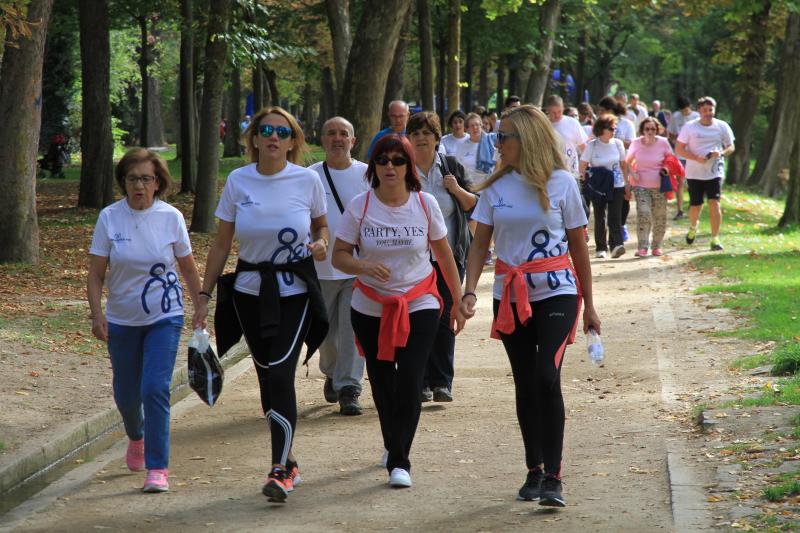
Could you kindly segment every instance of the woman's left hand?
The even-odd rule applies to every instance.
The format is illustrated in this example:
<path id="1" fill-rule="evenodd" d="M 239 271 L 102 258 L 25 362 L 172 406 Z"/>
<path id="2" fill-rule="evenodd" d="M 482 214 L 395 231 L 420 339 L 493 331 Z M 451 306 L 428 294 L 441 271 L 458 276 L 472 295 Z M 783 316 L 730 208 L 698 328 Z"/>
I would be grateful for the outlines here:
<path id="1" fill-rule="evenodd" d="M 456 336 L 463 330 L 466 320 L 466 318 L 462 312 L 461 314 L 460 304 L 454 304 L 451 310 L 450 318 L 451 316 L 450 327 L 452 329 L 455 327 L 454 331 Z"/>
<path id="2" fill-rule="evenodd" d="M 448 175 L 443 176 L 443 185 L 447 191 L 451 193 L 451 194 L 455 194 L 460 188 L 454 175 L 450 174 L 446 174 Z"/>
<path id="3" fill-rule="evenodd" d="M 307 246 L 313 258 L 318 261 L 324 261 L 327 256 L 327 245 L 323 239 L 319 239 L 307 245 Z"/>
<path id="4" fill-rule="evenodd" d="M 632 200 L 631 187 L 630 183 L 629 183 L 625 185 L 624 192 L 624 199 L 628 201 Z"/>
<path id="5" fill-rule="evenodd" d="M 583 332 L 588 334 L 589 327 L 593 328 L 599 335 L 601 332 L 601 323 L 599 317 L 596 312 L 593 306 L 585 306 L 583 314 Z"/>

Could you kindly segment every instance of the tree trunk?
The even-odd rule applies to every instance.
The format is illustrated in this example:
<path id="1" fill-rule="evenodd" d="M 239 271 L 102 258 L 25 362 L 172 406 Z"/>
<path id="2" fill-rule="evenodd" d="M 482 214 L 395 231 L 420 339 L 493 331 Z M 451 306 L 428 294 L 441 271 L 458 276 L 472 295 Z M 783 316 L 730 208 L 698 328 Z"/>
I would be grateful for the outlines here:
<path id="1" fill-rule="evenodd" d="M 203 100 L 200 112 L 199 159 L 198 166 L 197 191 L 194 206 L 191 227 L 193 232 L 208 233 L 214 229 L 214 210 L 217 199 L 217 188 L 219 161 L 219 128 L 222 112 L 226 55 L 226 41 L 219 37 L 227 32 L 231 5 L 231 0 L 211 0 L 205 58 Z"/>
<path id="2" fill-rule="evenodd" d="M 460 82 L 459 78 L 460 72 L 460 62 L 459 58 L 460 54 L 461 0 L 448 0 L 448 19 L 449 23 L 448 32 L 447 63 L 447 112 L 448 114 L 460 108 Z"/>
<path id="3" fill-rule="evenodd" d="M 761 9 L 752 15 L 748 23 L 747 36 L 747 49 L 742 61 L 740 78 L 736 84 L 737 92 L 739 96 L 737 103 L 733 106 L 732 127 L 736 140 L 736 150 L 728 160 L 726 182 L 730 184 L 742 182 L 747 178 L 749 171 L 751 138 L 753 121 L 758 111 L 759 98 L 764 79 L 765 67 L 768 61 L 769 41 L 768 23 L 770 18 L 771 2 L 767 1 L 761 4 Z"/>
<path id="4" fill-rule="evenodd" d="M 237 157 L 241 155 L 241 148 L 240 141 L 241 133 L 239 124 L 242 118 L 240 106 L 241 98 L 241 84 L 240 71 L 238 67 L 231 66 L 230 78 L 231 84 L 229 88 L 228 95 L 227 117 L 228 119 L 227 127 L 224 139 L 224 146 L 223 157 Z"/>
<path id="5" fill-rule="evenodd" d="M 81 171 L 78 201 L 78 206 L 101 208 L 113 200 L 114 181 L 113 174 L 113 141 L 111 129 L 110 84 L 110 62 L 109 7 L 108 0 L 79 0 L 79 13 L 82 87 Z"/>
<path id="6" fill-rule="evenodd" d="M 424 110 L 434 110 L 433 60 L 433 48 L 431 28 L 429 0 L 417 0 L 418 28 L 420 44 L 420 80 L 421 96 L 420 100 Z"/>
<path id="7" fill-rule="evenodd" d="M 343 86 L 350 51 L 352 44 L 352 36 L 350 28 L 349 0 L 325 0 L 327 13 L 331 34 L 332 45 L 334 58 L 334 66 L 336 82 L 336 89 L 335 102 L 341 98 L 341 90 Z M 336 113 L 335 109 L 331 112 Z"/>
<path id="8" fill-rule="evenodd" d="M 793 149 L 791 157 L 790 168 L 791 173 L 788 186 L 788 190 L 784 213 L 779 221 L 778 226 L 783 227 L 795 224 L 800 224 L 800 130 L 795 136 Z"/>
<path id="9" fill-rule="evenodd" d="M 555 39 L 560 18 L 561 10 L 560 0 L 546 0 L 542 6 L 539 21 L 541 39 L 539 45 L 540 52 L 536 57 L 531 75 L 534 79 L 530 95 L 526 98 L 527 102 L 537 106 L 541 106 L 550 75 L 550 65 L 552 58 Z"/>
<path id="10" fill-rule="evenodd" d="M 381 104 L 387 78 L 406 12 L 410 8 L 411 0 L 366 0 L 362 14 L 349 56 L 339 108 L 339 113 L 343 116 L 348 117 L 364 141 L 356 146 L 355 158 L 364 160 L 369 143 L 368 139 L 378 130 Z M 387 20 L 385 13 L 391 13 L 394 17 Z"/>
<path id="11" fill-rule="evenodd" d="M 497 81 L 496 104 L 496 111 L 499 117 L 504 110 L 505 88 L 505 56 L 501 54 L 497 57 L 496 72 Z"/>
<path id="12" fill-rule="evenodd" d="M 482 61 L 479 72 L 479 87 L 478 100 L 477 104 L 488 108 L 489 89 L 488 84 L 488 61 Z"/>
<path id="13" fill-rule="evenodd" d="M 578 39 L 578 45 L 576 65 L 576 93 L 575 104 L 578 104 L 584 101 L 584 93 L 586 85 L 585 77 L 586 65 L 586 45 L 587 33 L 585 29 L 581 29 Z"/>
<path id="14" fill-rule="evenodd" d="M 387 80 L 383 103 L 382 111 L 381 124 L 388 124 L 388 105 L 391 101 L 404 99 L 404 88 L 405 74 L 404 67 L 406 58 L 406 54 L 410 37 L 411 18 L 413 9 L 410 7 L 406 13 L 398 42 L 394 52 L 393 60 Z"/>
<path id="15" fill-rule="evenodd" d="M 160 83 L 159 79 L 152 75 L 148 76 L 148 82 L 150 86 L 147 111 L 148 115 L 148 130 L 149 139 L 145 146 L 160 147 L 165 144 L 164 131 L 164 127 L 161 110 L 161 102 Z"/>
<path id="16" fill-rule="evenodd" d="M 466 49 L 466 60 L 464 80 L 465 84 L 462 101 L 464 110 L 471 111 L 474 106 L 473 98 L 474 88 L 473 81 L 474 57 L 472 40 L 468 39 Z"/>
<path id="17" fill-rule="evenodd" d="M 781 56 L 778 63 L 781 67 L 775 102 L 770 121 L 767 136 L 762 145 L 755 169 L 747 183 L 752 184 L 761 184 L 764 194 L 770 195 L 776 193 L 779 184 L 778 177 L 779 173 L 788 166 L 788 161 L 797 131 L 798 115 L 800 111 L 797 88 L 800 87 L 800 13 L 790 13 L 787 20 L 787 26 Z"/>
<path id="18" fill-rule="evenodd" d="M 196 188 L 197 154 L 197 146 L 194 63 L 193 6 L 193 0 L 181 0 L 181 37 L 179 82 L 180 86 L 180 128 L 181 150 L 181 193 L 195 192 Z"/>
<path id="19" fill-rule="evenodd" d="M 265 97 L 264 99 L 263 82 L 263 69 L 261 60 L 256 60 L 252 68 L 253 103 L 253 113 L 254 115 L 258 113 L 260 109 L 264 107 Z"/>
<path id="20" fill-rule="evenodd" d="M 150 57 L 150 47 L 148 41 L 147 19 L 144 15 L 137 17 L 140 31 L 140 36 L 139 65 L 141 81 L 140 118 L 140 127 L 139 142 L 141 146 L 147 147 L 150 138 L 149 127 L 149 114 L 150 88 L 148 66 L 151 62 Z"/>
<path id="21" fill-rule="evenodd" d="M 27 20 L 32 23 L 30 39 L 22 38 L 18 41 L 19 48 L 6 47 L 0 72 L 0 115 L 3 119 L 3 126 L 0 130 L 0 183 L 4 187 L 0 199 L 0 263 L 17 262 L 38 263 L 39 234 L 36 210 L 36 185 L 37 153 L 41 120 L 41 100 L 42 66 L 45 41 L 53 0 L 31 0 L 28 5 Z"/>
<path id="22" fill-rule="evenodd" d="M 280 95 L 277 84 L 277 75 L 275 71 L 269 68 L 266 68 L 266 80 L 268 84 L 270 96 L 270 104 L 273 106 L 280 106 Z"/>
<path id="23" fill-rule="evenodd" d="M 436 111 L 440 117 L 445 116 L 445 95 L 446 75 L 447 63 L 446 59 L 447 51 L 447 39 L 446 35 L 442 34 L 440 36 L 438 49 L 439 53 L 438 60 L 438 65 L 436 75 L 437 79 L 436 94 Z"/>
<path id="24" fill-rule="evenodd" d="M 327 120 L 335 115 L 335 108 L 333 78 L 333 73 L 329 67 L 322 68 L 320 83 L 320 108 L 317 123 L 317 130 L 322 136 L 322 126 Z"/>

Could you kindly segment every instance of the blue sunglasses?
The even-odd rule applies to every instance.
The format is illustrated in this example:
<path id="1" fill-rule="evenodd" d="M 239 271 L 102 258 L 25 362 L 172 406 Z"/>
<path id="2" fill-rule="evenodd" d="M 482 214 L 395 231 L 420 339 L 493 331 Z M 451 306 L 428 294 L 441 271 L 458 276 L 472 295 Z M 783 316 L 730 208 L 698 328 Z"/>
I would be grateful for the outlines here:
<path id="1" fill-rule="evenodd" d="M 275 132 L 280 139 L 285 139 L 289 138 L 293 134 L 292 129 L 284 126 L 274 126 L 270 124 L 263 124 L 259 126 L 259 132 L 261 136 L 266 138 L 272 136 Z"/>

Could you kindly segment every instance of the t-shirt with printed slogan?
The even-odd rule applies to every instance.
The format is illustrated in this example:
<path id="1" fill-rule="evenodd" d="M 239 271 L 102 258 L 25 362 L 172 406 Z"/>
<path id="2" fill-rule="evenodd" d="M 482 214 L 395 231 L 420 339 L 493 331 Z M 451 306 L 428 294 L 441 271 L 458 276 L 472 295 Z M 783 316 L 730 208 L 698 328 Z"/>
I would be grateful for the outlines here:
<path id="1" fill-rule="evenodd" d="M 568 253 L 567 230 L 585 226 L 587 221 L 577 183 L 569 172 L 562 170 L 555 170 L 547 182 L 549 208 L 546 212 L 542 209 L 537 191 L 516 170 L 504 175 L 483 191 L 471 219 L 494 228 L 495 252 L 498 258 L 509 265 L 517 266 L 532 260 L 548 257 L 557 257 Z M 548 273 L 526 274 L 529 301 L 537 301 L 559 295 L 577 293 L 575 280 L 569 268 Z M 495 275 L 493 293 L 494 299 L 501 299 L 505 275 Z M 512 302 L 516 300 L 512 291 Z"/>
<path id="2" fill-rule="evenodd" d="M 714 118 L 709 126 L 702 125 L 699 118 L 685 124 L 680 131 L 677 141 L 685 144 L 688 151 L 701 156 L 713 151 L 722 152 L 724 148 L 734 143 L 734 135 L 729 125 L 724 121 Z M 725 168 L 724 157 L 718 157 L 701 162 L 686 160 L 686 179 L 705 180 L 710 180 L 723 177 Z"/>
<path id="3" fill-rule="evenodd" d="M 359 276 L 360 281 L 384 296 L 399 296 L 405 294 L 429 275 L 432 269 L 429 252 L 429 239 L 435 241 L 443 238 L 448 234 L 438 202 L 431 194 L 411 192 L 408 201 L 401 206 L 388 206 L 380 201 L 374 191 L 357 195 L 347 207 L 336 235 L 338 239 L 360 247 L 359 257 L 363 260 L 384 264 L 390 271 L 390 280 L 384 283 L 370 276 Z M 375 317 L 381 317 L 382 305 L 368 298 L 356 289 L 352 294 L 351 306 L 358 312 Z M 409 302 L 409 312 L 427 309 L 439 309 L 439 302 L 431 295 L 425 295 Z M 364 207 L 369 193 L 369 203 L 365 214 Z M 420 195 L 425 206 L 420 203 Z"/>
<path id="4" fill-rule="evenodd" d="M 239 258 L 250 263 L 271 262 L 277 264 L 283 264 L 300 261 L 310 255 L 307 245 L 311 242 L 310 230 L 311 220 L 326 214 L 325 196 L 323 186 L 318 174 L 312 170 L 287 162 L 286 167 L 275 175 L 265 175 L 258 173 L 255 162 L 236 169 L 228 176 L 215 215 L 222 220 L 235 223 L 235 233 L 239 246 Z M 278 272 L 276 276 L 281 296 L 290 296 L 307 292 L 306 283 L 289 272 Z M 254 272 L 239 272 L 234 289 L 247 294 L 258 295 L 260 287 L 260 273 Z"/>
<path id="5" fill-rule="evenodd" d="M 556 132 L 558 133 L 564 144 L 566 161 L 568 169 L 576 179 L 580 179 L 579 164 L 579 151 L 578 147 L 587 143 L 587 136 L 580 124 L 575 118 L 564 115 L 557 123 L 551 123 Z"/>
<path id="6" fill-rule="evenodd" d="M 622 141 L 614 138 L 610 139 L 607 143 L 596 138 L 586 144 L 586 148 L 581 155 L 581 161 L 588 163 L 590 167 L 604 167 L 610 170 L 614 173 L 614 187 L 624 187 L 624 177 L 621 171 L 620 162 L 625 160 L 626 152 Z"/>
<path id="7" fill-rule="evenodd" d="M 367 164 L 353 159 L 351 166 L 341 170 L 328 167 L 329 172 L 342 204 L 345 208 L 356 195 L 369 189 L 369 185 L 365 178 Z M 331 191 L 323 169 L 323 162 L 313 164 L 308 168 L 318 173 L 324 189 L 328 208 L 327 217 L 328 226 L 330 235 L 334 235 L 341 222 L 342 214 Z M 331 280 L 349 279 L 355 277 L 342 272 L 334 268 L 331 263 L 333 243 L 330 243 L 328 254 L 324 261 L 315 261 L 315 266 L 319 279 Z"/>
<path id="8" fill-rule="evenodd" d="M 183 291 L 176 268 L 176 258 L 188 256 L 192 251 L 183 215 L 177 209 L 157 198 L 149 209 L 141 210 L 132 210 L 124 198 L 103 209 L 98 218 L 89 254 L 109 258 L 109 271 L 106 281 L 108 296 L 106 304 L 106 319 L 111 323 L 126 326 L 142 326 L 152 324 L 164 318 L 183 315 Z"/>

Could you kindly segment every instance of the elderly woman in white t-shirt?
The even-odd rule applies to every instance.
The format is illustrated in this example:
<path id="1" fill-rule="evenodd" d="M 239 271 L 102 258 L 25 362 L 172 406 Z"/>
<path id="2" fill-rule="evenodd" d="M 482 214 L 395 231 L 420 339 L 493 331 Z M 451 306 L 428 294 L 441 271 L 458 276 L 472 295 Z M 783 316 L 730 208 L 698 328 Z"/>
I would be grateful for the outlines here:
<path id="1" fill-rule="evenodd" d="M 562 145 L 546 116 L 536 106 L 524 105 L 504 113 L 498 134 L 498 147 L 503 165 L 485 183 L 473 217 L 479 224 L 468 256 L 466 283 L 460 310 L 468 317 L 474 316 L 477 300 L 476 289 L 482 270 L 481 260 L 494 234 L 497 259 L 493 291 L 494 318 L 491 336 L 502 341 L 511 365 L 516 393 L 516 410 L 525 448 L 526 480 L 517 495 L 524 501 L 538 501 L 541 505 L 562 507 L 566 504 L 561 492 L 561 476 L 565 412 L 560 383 L 560 374 L 566 346 L 574 341 L 583 298 L 583 331 L 593 328 L 599 332 L 601 324 L 593 305 L 590 262 L 582 228 L 587 222 L 576 180 L 567 169 Z"/>
<path id="2" fill-rule="evenodd" d="M 184 317 L 183 292 L 176 270 L 176 262 L 189 288 L 189 296 L 194 304 L 198 305 L 200 282 L 182 213 L 162 200 L 169 192 L 171 180 L 166 163 L 159 155 L 142 148 L 136 148 L 127 152 L 116 166 L 115 175 L 124 197 L 102 210 L 98 218 L 91 246 L 87 290 L 92 320 L 92 334 L 107 344 L 112 367 L 114 400 L 121 415 L 129 441 L 126 456 L 127 467 L 134 472 L 148 469 L 143 489 L 146 493 L 168 491 L 170 387 Z M 105 315 L 101 303 L 104 281 L 108 288 Z"/>
<path id="3" fill-rule="evenodd" d="M 435 254 L 454 302 L 461 301 L 461 288 L 455 262 L 447 238 L 447 229 L 439 204 L 433 195 L 422 191 L 413 150 L 407 138 L 392 134 L 377 142 L 369 161 L 366 177 L 372 189 L 355 197 L 347 207 L 336 235 L 332 263 L 339 270 L 357 276 L 352 297 L 352 323 L 360 351 L 364 355 L 374 401 L 378 412 L 385 450 L 385 465 L 389 473 L 389 485 L 398 488 L 411 487 L 409 454 L 421 412 L 420 396 L 429 355 L 438 327 L 443 304 L 437 289 L 437 275 L 430 261 L 431 251 Z M 450 325 L 457 323 L 456 333 L 462 328 L 464 319 L 453 305 Z M 358 257 L 352 256 L 356 244 L 360 247 Z"/>

